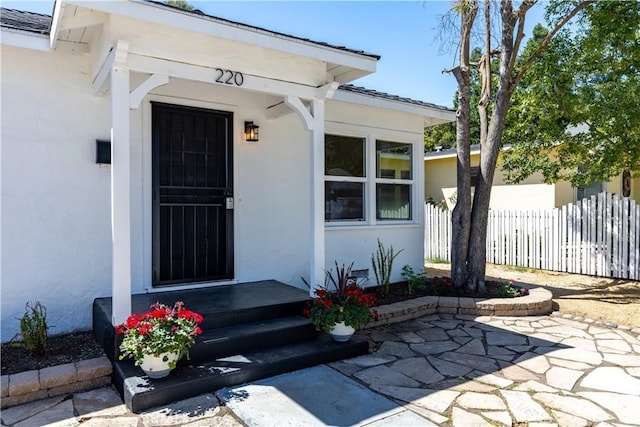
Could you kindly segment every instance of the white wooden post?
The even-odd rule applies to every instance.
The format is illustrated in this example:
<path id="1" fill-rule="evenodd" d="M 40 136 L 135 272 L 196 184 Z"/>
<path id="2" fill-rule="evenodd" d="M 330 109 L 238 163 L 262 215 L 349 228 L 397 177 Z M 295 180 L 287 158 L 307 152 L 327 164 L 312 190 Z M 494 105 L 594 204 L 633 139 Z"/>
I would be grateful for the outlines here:
<path id="1" fill-rule="evenodd" d="M 313 117 L 313 126 L 311 130 L 311 156 L 310 160 L 311 164 L 311 204 L 310 208 L 311 238 L 310 268 L 311 272 L 310 283 L 311 284 L 310 295 L 313 296 L 316 286 L 324 283 L 325 255 L 325 210 L 324 206 L 325 200 L 324 182 L 325 154 L 324 137 L 325 101 L 320 99 L 314 99 L 311 104 L 311 113 Z"/>
<path id="2" fill-rule="evenodd" d="M 111 201 L 112 235 L 112 321 L 114 325 L 121 323 L 131 314 L 131 291 L 132 279 L 131 256 L 131 200 L 130 151 L 130 116 L 129 69 L 124 62 L 117 61 L 112 67 L 110 76 L 111 88 Z M 126 62 L 126 51 L 123 56 Z"/>

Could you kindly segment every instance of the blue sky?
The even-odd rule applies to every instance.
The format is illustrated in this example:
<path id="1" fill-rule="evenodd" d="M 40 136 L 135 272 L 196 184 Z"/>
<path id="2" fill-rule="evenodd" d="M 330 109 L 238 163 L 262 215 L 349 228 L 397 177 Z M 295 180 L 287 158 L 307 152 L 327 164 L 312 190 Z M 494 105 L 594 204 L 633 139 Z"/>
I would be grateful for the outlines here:
<path id="1" fill-rule="evenodd" d="M 441 17 L 451 7 L 452 1 L 257 1 L 189 1 L 198 9 L 208 14 L 297 36 L 373 53 L 381 56 L 376 73 L 353 82 L 354 84 L 385 92 L 452 107 L 456 88 L 455 78 L 450 74 L 443 74 L 442 70 L 450 68 L 454 65 L 454 51 L 443 51 L 437 39 Z M 39 0 L 7 1 L 1 0 L 1 6 L 48 14 L 52 14 L 53 0 Z M 528 19 L 529 32 L 540 17 L 540 11 L 535 11 Z"/>

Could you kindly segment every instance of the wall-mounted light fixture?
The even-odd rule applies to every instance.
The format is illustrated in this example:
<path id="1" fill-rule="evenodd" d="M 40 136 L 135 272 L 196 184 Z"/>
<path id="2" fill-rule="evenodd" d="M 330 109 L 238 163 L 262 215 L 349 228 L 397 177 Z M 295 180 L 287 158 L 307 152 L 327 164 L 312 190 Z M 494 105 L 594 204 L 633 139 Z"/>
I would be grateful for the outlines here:
<path id="1" fill-rule="evenodd" d="M 258 142 L 259 138 L 259 131 L 258 133 L 259 126 L 255 124 L 251 121 L 245 121 L 245 141 L 250 142 Z"/>
<path id="2" fill-rule="evenodd" d="M 111 164 L 111 142 L 108 140 L 96 140 L 96 164 Z"/>

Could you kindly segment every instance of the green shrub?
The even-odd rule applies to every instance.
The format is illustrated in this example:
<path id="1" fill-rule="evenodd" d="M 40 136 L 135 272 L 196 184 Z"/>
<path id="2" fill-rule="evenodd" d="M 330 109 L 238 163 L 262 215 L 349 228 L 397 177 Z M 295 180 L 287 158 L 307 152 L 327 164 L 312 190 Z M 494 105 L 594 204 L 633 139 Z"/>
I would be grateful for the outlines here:
<path id="1" fill-rule="evenodd" d="M 44 355 L 47 349 L 48 329 L 46 314 L 46 307 L 37 301 L 33 306 L 27 303 L 25 307 L 25 313 L 20 320 L 21 335 L 26 349 L 36 356 Z"/>
<path id="2" fill-rule="evenodd" d="M 396 254 L 392 245 L 389 249 L 386 249 L 379 239 L 377 239 L 377 250 L 371 257 L 373 269 L 376 279 L 378 285 L 382 287 L 382 291 L 383 295 L 388 295 L 390 291 L 390 281 L 394 259 L 404 250 L 400 250 Z"/>
<path id="3" fill-rule="evenodd" d="M 423 273 L 416 273 L 410 265 L 404 265 L 402 271 L 402 276 L 407 280 L 408 288 L 408 293 L 411 294 L 415 291 L 420 291 L 425 289 L 426 285 L 426 278 Z"/>

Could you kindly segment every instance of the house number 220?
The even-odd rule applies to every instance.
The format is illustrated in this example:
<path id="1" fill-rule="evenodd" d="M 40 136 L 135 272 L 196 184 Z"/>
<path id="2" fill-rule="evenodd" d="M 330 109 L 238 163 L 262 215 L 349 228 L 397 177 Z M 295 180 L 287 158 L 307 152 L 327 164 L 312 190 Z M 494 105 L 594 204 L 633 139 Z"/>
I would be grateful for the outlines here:
<path id="1" fill-rule="evenodd" d="M 241 86 L 244 82 L 244 77 L 242 73 L 234 71 L 229 70 L 225 70 L 217 68 L 216 70 L 217 74 L 215 81 L 217 83 L 232 85 Z"/>

